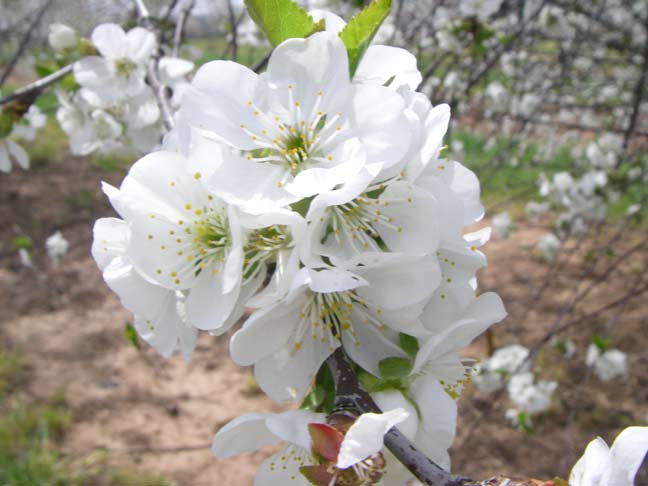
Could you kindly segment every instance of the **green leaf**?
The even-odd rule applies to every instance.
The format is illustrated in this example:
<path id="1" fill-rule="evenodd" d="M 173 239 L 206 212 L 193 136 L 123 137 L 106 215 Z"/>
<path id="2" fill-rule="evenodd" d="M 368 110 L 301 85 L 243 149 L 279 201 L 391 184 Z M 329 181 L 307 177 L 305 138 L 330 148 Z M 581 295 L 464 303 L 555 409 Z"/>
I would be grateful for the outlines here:
<path id="1" fill-rule="evenodd" d="M 401 349 L 410 357 L 415 358 L 419 350 L 419 345 L 418 340 L 414 337 L 403 333 L 399 333 L 399 340 Z"/>
<path id="2" fill-rule="evenodd" d="M 7 136 L 12 132 L 13 126 L 13 118 L 10 112 L 5 110 L 0 109 L 0 138 L 3 138 Z"/>
<path id="3" fill-rule="evenodd" d="M 412 364 L 410 360 L 406 358 L 390 357 L 379 362 L 379 370 L 383 378 L 404 378 L 408 376 L 412 369 Z"/>
<path id="4" fill-rule="evenodd" d="M 39 64 L 35 65 L 34 70 L 38 76 L 39 77 L 41 78 L 49 75 L 53 73 L 54 69 L 50 66 L 45 64 Z"/>
<path id="5" fill-rule="evenodd" d="M 140 346 L 137 333 L 132 323 L 127 321 L 125 324 L 124 333 L 126 340 L 139 350 Z"/>
<path id="6" fill-rule="evenodd" d="M 316 24 L 304 8 L 300 7 L 297 3 L 291 0 L 244 0 L 249 14 L 252 19 L 265 34 L 272 45 L 276 46 L 285 40 L 291 38 L 303 38 L 323 28 L 323 23 Z"/>
<path id="7" fill-rule="evenodd" d="M 592 343 L 598 348 L 601 353 L 605 352 L 608 349 L 609 345 L 609 339 L 596 335 L 595 334 L 592 338 Z"/>
<path id="8" fill-rule="evenodd" d="M 20 249 L 31 250 L 33 246 L 33 243 L 30 237 L 26 235 L 17 235 L 12 240 L 12 247 L 17 250 Z"/>
<path id="9" fill-rule="evenodd" d="M 350 75 L 353 76 L 362 58 L 382 23 L 389 13 L 391 8 L 391 0 L 375 0 L 350 20 L 343 30 L 339 34 L 347 49 L 349 60 Z"/>

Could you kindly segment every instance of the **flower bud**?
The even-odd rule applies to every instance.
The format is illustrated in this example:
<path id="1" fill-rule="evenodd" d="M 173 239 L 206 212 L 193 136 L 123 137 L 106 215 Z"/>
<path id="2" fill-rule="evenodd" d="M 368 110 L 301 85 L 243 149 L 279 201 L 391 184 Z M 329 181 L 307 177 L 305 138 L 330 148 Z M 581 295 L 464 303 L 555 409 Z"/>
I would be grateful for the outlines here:
<path id="1" fill-rule="evenodd" d="M 78 41 L 78 35 L 74 29 L 62 23 L 55 23 L 50 25 L 50 29 L 48 37 L 48 41 L 54 50 L 60 51 L 65 49 L 74 47 Z"/>

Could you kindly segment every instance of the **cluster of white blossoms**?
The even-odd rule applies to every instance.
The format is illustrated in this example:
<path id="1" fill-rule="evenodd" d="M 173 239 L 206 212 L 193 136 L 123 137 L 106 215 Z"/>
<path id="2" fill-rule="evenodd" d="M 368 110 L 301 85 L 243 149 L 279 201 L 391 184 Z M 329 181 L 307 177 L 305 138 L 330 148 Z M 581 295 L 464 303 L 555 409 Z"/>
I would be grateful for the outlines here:
<path id="1" fill-rule="evenodd" d="M 90 41 L 97 54 L 82 57 L 74 63 L 74 78 L 80 88 L 74 92 L 58 91 L 59 106 L 56 116 L 59 123 L 68 136 L 71 153 L 79 155 L 86 155 L 94 152 L 107 153 L 129 152 L 141 154 L 152 150 L 158 146 L 163 133 L 160 111 L 153 90 L 146 81 L 147 69 L 158 48 L 154 34 L 139 26 L 126 32 L 118 25 L 108 23 L 99 25 L 93 30 Z M 160 83 L 173 91 L 172 108 L 177 107 L 188 82 L 186 76 L 195 68 L 192 62 L 174 57 L 162 57 L 157 64 Z M 55 47 L 68 46 L 74 36 L 62 25 L 51 31 L 50 40 Z"/>
<path id="2" fill-rule="evenodd" d="M 530 417 L 548 410 L 552 405 L 553 395 L 558 385 L 556 382 L 541 380 L 536 382 L 534 374 L 531 370 L 531 363 L 528 359 L 529 350 L 521 345 L 514 344 L 499 349 L 488 359 L 478 365 L 474 378 L 475 384 L 480 391 L 490 393 L 506 386 L 508 397 L 515 407 L 506 411 L 506 417 L 513 425 L 524 428 L 528 428 L 532 426 Z"/>
<path id="3" fill-rule="evenodd" d="M 29 156 L 22 146 L 15 140 L 33 141 L 38 130 L 43 127 L 46 121 L 46 117 L 37 106 L 31 105 L 28 110 L 19 120 L 14 122 L 9 114 L 0 112 L 0 172 L 10 173 L 12 166 L 12 161 L 25 170 L 29 168 Z"/>
<path id="4" fill-rule="evenodd" d="M 475 366 L 473 380 L 480 391 L 484 393 L 492 393 L 505 387 L 510 401 L 514 404 L 515 408 L 508 409 L 505 414 L 508 421 L 514 426 L 526 429 L 532 427 L 531 416 L 547 411 L 552 406 L 554 393 L 559 385 L 555 381 L 535 380 L 528 349 L 518 344 L 514 344 L 497 349 L 491 357 Z M 606 381 L 625 376 L 627 372 L 627 354 L 617 349 L 607 349 L 606 341 L 595 337 L 587 349 L 585 363 L 600 380 Z M 567 359 L 573 358 L 576 353 L 576 345 L 570 340 L 563 340 L 554 335 L 551 345 Z"/>
<path id="5" fill-rule="evenodd" d="M 479 248 L 490 238 L 488 228 L 464 236 L 464 228 L 483 218 L 476 175 L 459 163 L 443 158 L 442 142 L 451 116 L 448 105 L 432 106 L 428 98 L 415 90 L 421 79 L 414 56 L 399 48 L 370 45 L 351 79 L 346 47 L 337 34 L 345 22 L 326 12 L 313 12 L 313 17 L 326 19 L 326 30 L 302 39 L 288 39 L 275 48 L 263 75 L 231 61 L 212 61 L 200 67 L 179 103 L 175 128 L 165 138 L 162 149 L 137 160 L 119 188 L 104 184 L 104 190 L 120 218 L 103 218 L 95 224 L 93 254 L 108 285 L 135 316 L 135 326 L 141 336 L 166 357 L 178 350 L 187 358 L 191 355 L 199 329 L 218 336 L 230 330 L 247 308 L 254 310 L 230 341 L 231 358 L 241 366 L 252 366 L 260 388 L 277 402 L 300 402 L 319 385 L 319 372 L 331 354 L 341 346 L 364 376 L 374 399 L 388 415 L 399 408 L 399 428 L 423 452 L 444 467 L 449 468 L 448 449 L 455 435 L 456 399 L 473 363 L 460 360 L 459 350 L 507 314 L 496 293 L 476 294 L 476 271 L 487 263 Z M 262 464 L 256 484 L 308 484 L 306 466 L 312 462 L 307 425 L 324 419 L 304 416 L 302 428 L 290 417 L 290 435 L 278 423 L 285 419 L 257 415 L 237 419 L 216 437 L 214 448 L 221 455 L 231 455 L 278 438 L 291 442 L 291 452 Z M 338 480 L 370 478 L 378 460 L 364 450 L 352 459 L 320 455 L 344 472 Z M 388 484 L 404 484 L 412 475 L 393 467 Z M 76 69 L 76 74 L 96 72 L 106 59 L 95 59 Z M 247 430 L 260 432 L 246 443 Z M 79 78 L 98 83 L 96 74 Z M 106 67 L 106 75 L 120 76 Z"/>

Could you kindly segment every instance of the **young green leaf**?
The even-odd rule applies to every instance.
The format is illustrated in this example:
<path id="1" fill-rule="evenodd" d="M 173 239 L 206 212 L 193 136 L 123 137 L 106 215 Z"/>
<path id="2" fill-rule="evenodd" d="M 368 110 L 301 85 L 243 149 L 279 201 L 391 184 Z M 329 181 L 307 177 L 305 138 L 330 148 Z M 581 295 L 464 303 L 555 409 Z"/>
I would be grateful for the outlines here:
<path id="1" fill-rule="evenodd" d="M 343 30 L 339 34 L 347 49 L 349 60 L 350 75 L 353 77 L 362 57 L 372 41 L 380 26 L 389 13 L 391 8 L 391 0 L 375 0 L 350 20 Z"/>
<path id="2" fill-rule="evenodd" d="M 276 46 L 285 40 L 291 38 L 303 38 L 311 34 L 316 31 L 318 26 L 308 14 L 305 9 L 301 7 L 295 2 L 291 0 L 244 0 L 249 14 L 253 20 L 265 34 L 272 45 Z"/>
<path id="3" fill-rule="evenodd" d="M 407 377 L 412 369 L 412 364 L 409 359 L 396 357 L 390 357 L 379 362 L 379 370 L 383 378 L 403 378 Z"/>

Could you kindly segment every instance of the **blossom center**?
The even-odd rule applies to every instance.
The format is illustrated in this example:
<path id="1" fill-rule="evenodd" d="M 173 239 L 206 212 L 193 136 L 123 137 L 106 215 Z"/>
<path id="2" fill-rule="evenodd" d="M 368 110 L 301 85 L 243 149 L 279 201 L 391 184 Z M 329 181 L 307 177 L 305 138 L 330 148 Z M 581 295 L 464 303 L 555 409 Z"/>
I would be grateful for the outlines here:
<path id="1" fill-rule="evenodd" d="M 128 77 L 137 67 L 136 63 L 130 59 L 126 58 L 120 58 L 115 60 L 114 64 L 115 72 L 118 76 L 124 77 Z"/>
<path id="2" fill-rule="evenodd" d="M 292 337 L 293 354 L 300 350 L 304 340 L 308 338 L 309 333 L 312 341 L 321 345 L 328 345 L 329 351 L 333 353 L 344 333 L 357 348 L 361 345 L 354 327 L 359 325 L 371 327 L 378 331 L 383 331 L 386 326 L 381 320 L 382 309 L 360 297 L 352 290 L 342 292 L 318 293 L 307 291 L 305 301 L 299 314 L 299 323 Z"/>
<path id="3" fill-rule="evenodd" d="M 324 94 L 322 90 L 318 90 L 309 101 L 312 106 L 310 110 L 303 109 L 306 104 L 294 97 L 294 85 L 288 84 L 286 88 L 288 108 L 276 113 L 272 111 L 263 112 L 252 100 L 247 101 L 247 106 L 258 121 L 257 129 L 251 130 L 243 122 L 240 126 L 256 147 L 245 154 L 248 160 L 278 165 L 286 169 L 286 177 L 278 185 L 284 184 L 289 175 L 294 176 L 303 170 L 318 164 L 330 165 L 333 160 L 332 149 L 343 139 L 348 138 L 350 131 L 344 121 L 343 113 L 325 113 L 321 107 Z"/>
<path id="4" fill-rule="evenodd" d="M 253 231 L 248 237 L 244 250 L 244 280 L 248 281 L 256 277 L 263 268 L 263 263 L 273 263 L 276 259 L 278 252 L 291 247 L 294 243 L 287 226 L 281 225 L 275 225 Z"/>

